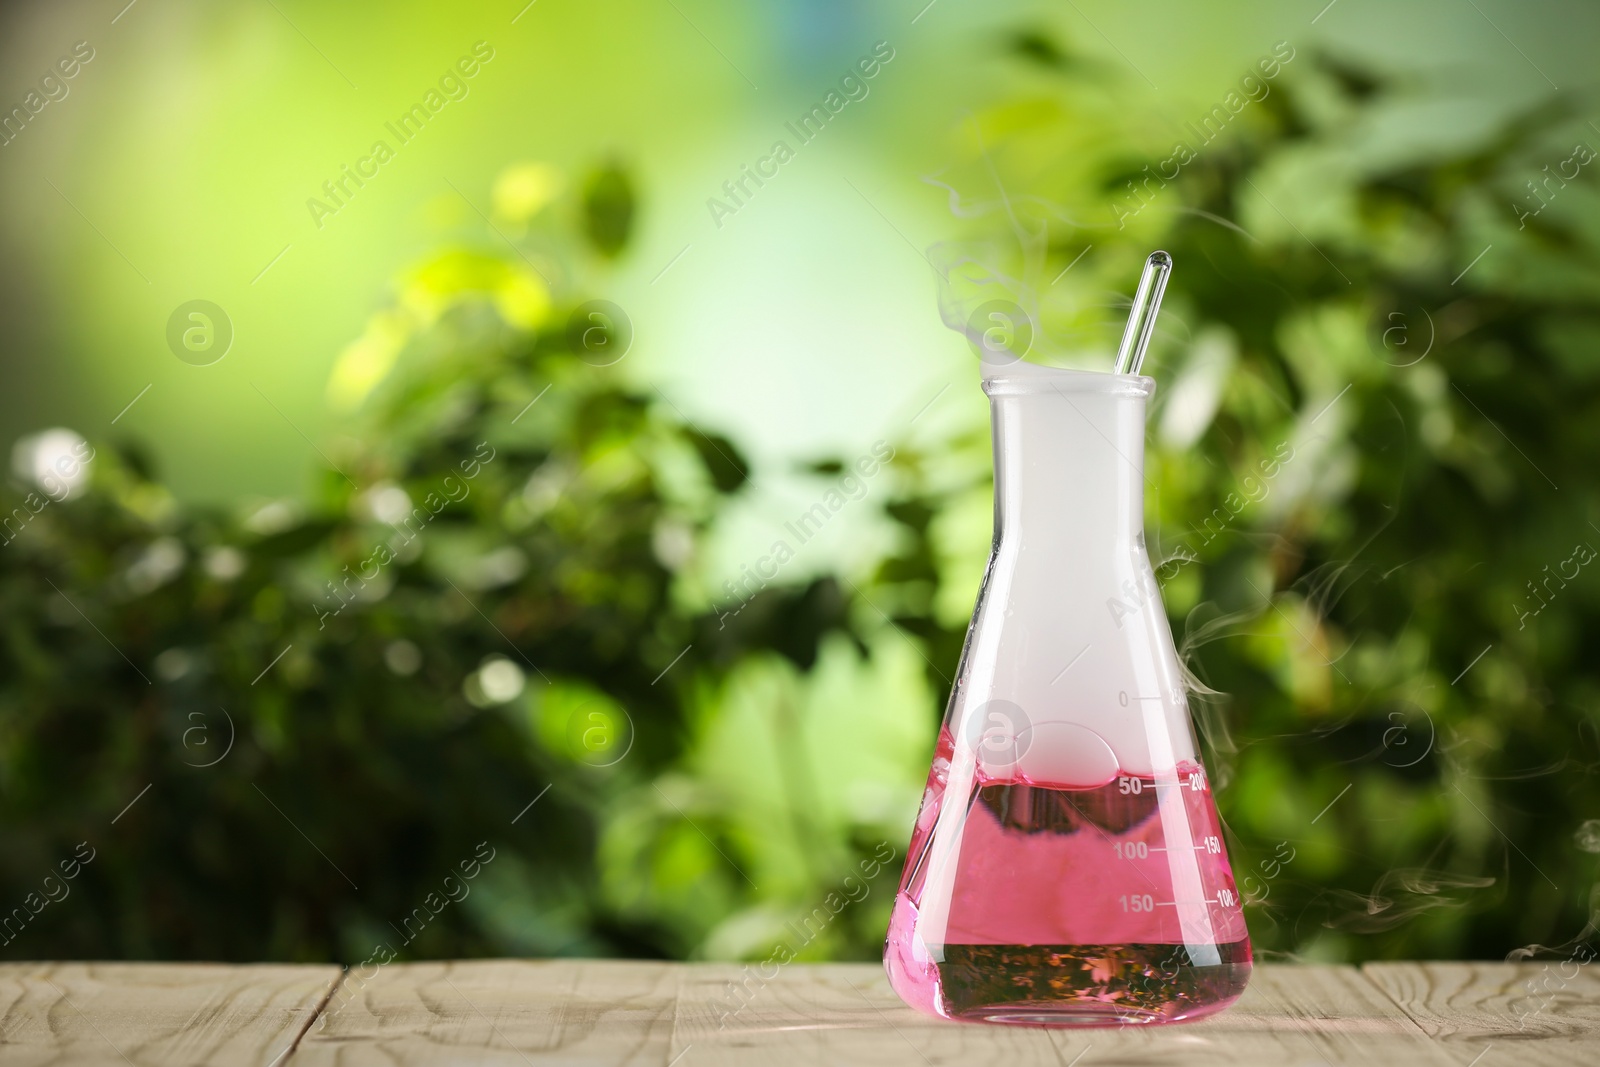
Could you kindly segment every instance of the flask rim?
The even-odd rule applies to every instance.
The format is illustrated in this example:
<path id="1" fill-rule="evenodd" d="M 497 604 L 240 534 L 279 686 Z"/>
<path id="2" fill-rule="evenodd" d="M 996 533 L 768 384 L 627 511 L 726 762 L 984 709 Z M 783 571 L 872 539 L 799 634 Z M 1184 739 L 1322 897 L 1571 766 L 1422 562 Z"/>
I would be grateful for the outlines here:
<path id="1" fill-rule="evenodd" d="M 1147 399 L 1155 392 L 1155 380 L 1149 376 L 1050 367 L 1018 360 L 1002 367 L 985 367 L 982 385 L 985 393 L 991 397 L 1057 393 L 1066 394 L 1095 394 L 1116 397 Z"/>

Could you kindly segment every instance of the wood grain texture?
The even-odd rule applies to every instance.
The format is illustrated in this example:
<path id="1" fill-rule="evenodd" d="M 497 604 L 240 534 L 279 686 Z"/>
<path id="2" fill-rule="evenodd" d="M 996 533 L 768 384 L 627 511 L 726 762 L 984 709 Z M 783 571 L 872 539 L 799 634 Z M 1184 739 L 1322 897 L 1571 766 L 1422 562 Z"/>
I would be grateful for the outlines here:
<path id="1" fill-rule="evenodd" d="M 508 1065 L 542 1062 L 700 1067 L 724 1064 L 1005 1064 L 1009 1067 L 1062 1067 L 1081 1055 L 1083 1067 L 1109 1063 L 1206 1065 L 1403 1063 L 1447 1067 L 1453 1063 L 1377 988 L 1349 967 L 1261 967 L 1241 1003 L 1217 1018 L 1183 1026 L 1065 1031 L 948 1023 L 918 1015 L 900 1003 L 875 964 L 789 965 L 764 982 L 759 972 L 734 964 L 677 964 L 606 961 L 493 962 L 391 964 L 357 987 L 339 991 L 289 1061 L 291 1066 L 425 1065 L 463 1062 Z"/>
<path id="2" fill-rule="evenodd" d="M 673 1054 L 674 1006 L 686 965 L 608 960 L 399 963 L 351 972 L 289 1061 L 292 1066 L 317 1065 L 405 1067 L 416 1064 L 477 1064 L 513 1067 L 539 1063 L 650 1065 L 668 1064 Z"/>
<path id="3" fill-rule="evenodd" d="M 1082 1065 L 1144 1063 L 1191 1067 L 1313 1063 L 1450 1065 L 1410 1019 L 1352 967 L 1258 967 L 1243 998 L 1227 1012 L 1200 1022 L 1171 1026 L 1054 1030 L 940 1022 L 913 1012 L 898 1002 L 878 965 L 791 966 L 749 996 L 743 1009 L 730 1014 L 729 977 L 697 967 L 685 983 L 678 1010 L 677 1032 L 681 1045 L 693 1044 L 695 1064 L 746 1063 L 761 1055 L 782 1063 L 931 1064 L 1003 1063 L 1011 1067 L 1061 1067 L 1082 1056 Z"/>
<path id="4" fill-rule="evenodd" d="M 1480 1063 L 1482 1067 L 1499 1067 L 1510 1063 L 1534 1065 L 1582 1064 L 1593 1067 L 1600 1058 L 1600 960 L 1583 966 L 1576 962 L 1543 961 L 1518 963 L 1422 962 L 1370 963 L 1362 968 L 1368 978 L 1387 993 L 1457 1064 Z"/>
<path id="5" fill-rule="evenodd" d="M 923 1017 L 899 1003 L 876 964 L 791 965 L 766 973 L 741 965 L 589 960 L 399 963 L 341 974 L 335 967 L 101 964 L 0 964 L 0 1065 L 250 1065 L 254 1067 L 587 1064 L 700 1067 L 730 1064 L 949 1065 L 1235 1067 L 1301 1064 L 1444 1067 L 1600 1063 L 1600 973 L 1577 965 L 1423 963 L 1352 967 L 1260 965 L 1240 1002 L 1220 1016 L 1175 1026 L 1050 1030 L 950 1023 Z"/>
<path id="6" fill-rule="evenodd" d="M 340 975 L 335 966 L 78 963 L 17 963 L 0 965 L 0 1062 L 9 1067 L 56 1065 L 123 1067 L 210 1065 L 214 1067 L 280 1067 L 295 1042 L 312 1021 Z"/>

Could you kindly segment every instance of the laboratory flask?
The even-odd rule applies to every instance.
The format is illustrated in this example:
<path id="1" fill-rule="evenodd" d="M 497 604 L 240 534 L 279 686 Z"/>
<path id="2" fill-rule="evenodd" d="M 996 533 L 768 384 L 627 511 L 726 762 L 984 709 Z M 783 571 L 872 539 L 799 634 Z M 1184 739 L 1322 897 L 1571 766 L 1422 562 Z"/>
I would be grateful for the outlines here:
<path id="1" fill-rule="evenodd" d="M 945 1018 L 1031 1025 L 1118 1025 L 1177 1021 L 1213 1013 L 1239 998 L 1251 970 L 1251 950 L 1208 774 L 1198 753 L 1182 670 L 1145 544 L 1143 524 L 1145 413 L 1155 382 L 1146 376 L 1058 369 L 1014 360 L 985 366 L 983 388 L 990 398 L 995 470 L 994 537 L 910 843 L 886 942 L 885 965 L 895 992 L 917 1009 Z"/>

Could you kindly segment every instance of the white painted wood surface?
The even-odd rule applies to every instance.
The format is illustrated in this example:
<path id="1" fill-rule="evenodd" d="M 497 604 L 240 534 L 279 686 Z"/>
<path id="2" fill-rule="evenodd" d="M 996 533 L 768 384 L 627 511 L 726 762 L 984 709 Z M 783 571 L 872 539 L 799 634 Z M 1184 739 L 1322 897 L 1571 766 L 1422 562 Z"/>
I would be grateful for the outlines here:
<path id="1" fill-rule="evenodd" d="M 1386 963 L 1355 967 L 1258 964 L 1246 995 L 1228 1012 L 1195 1023 L 1148 1027 L 1048 1030 L 939 1022 L 904 1008 L 875 964 L 789 965 L 768 982 L 752 981 L 743 1008 L 731 1012 L 727 984 L 745 976 L 740 965 L 598 960 L 496 960 L 399 964 L 345 973 L 332 966 L 53 963 L 0 965 L 0 1067 L 58 1065 L 246 1065 L 250 1067 L 589 1064 L 683 1067 L 904 1064 L 1051 1067 L 1145 1064 L 1186 1067 L 1323 1064 L 1483 1067 L 1600 1063 L 1600 976 L 1574 964 Z"/>

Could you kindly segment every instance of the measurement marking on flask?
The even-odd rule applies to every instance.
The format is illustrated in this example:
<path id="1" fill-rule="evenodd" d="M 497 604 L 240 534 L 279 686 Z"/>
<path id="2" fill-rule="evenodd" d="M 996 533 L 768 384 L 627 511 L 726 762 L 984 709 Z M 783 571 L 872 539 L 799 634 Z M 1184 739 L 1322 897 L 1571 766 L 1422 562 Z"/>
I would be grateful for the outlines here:
<path id="1" fill-rule="evenodd" d="M 1203 899 L 1197 902 L 1182 902 L 1176 901 L 1168 902 L 1156 901 L 1153 906 L 1166 906 L 1177 907 L 1181 903 L 1213 905 L 1219 905 L 1225 907 L 1234 907 L 1237 902 L 1237 897 L 1232 891 L 1220 890 L 1217 899 Z M 1130 910 L 1126 902 L 1132 898 L 1124 896 L 1124 910 Z M 1136 907 L 1131 910 L 1142 910 Z"/>
<path id="2" fill-rule="evenodd" d="M 1117 780 L 1119 793 L 1124 795 L 1139 794 L 1147 788 L 1153 790 L 1165 788 L 1175 788 L 1201 792 L 1207 791 L 1208 783 L 1201 773 L 1189 773 L 1185 779 L 1166 781 L 1148 781 L 1136 776 L 1119 776 Z"/>
<path id="3" fill-rule="evenodd" d="M 1184 704 L 1182 688 L 1175 687 L 1164 695 L 1131 695 L 1125 690 L 1119 690 L 1118 697 L 1119 704 L 1124 707 L 1130 706 L 1130 701 L 1164 701 L 1170 698 L 1174 704 Z"/>

